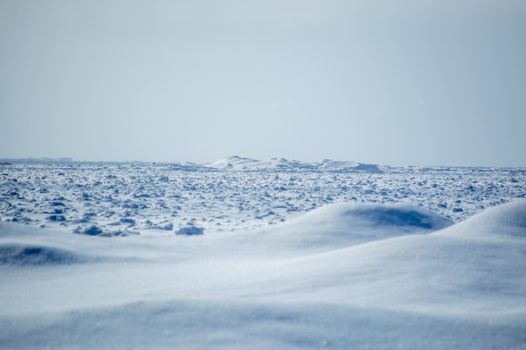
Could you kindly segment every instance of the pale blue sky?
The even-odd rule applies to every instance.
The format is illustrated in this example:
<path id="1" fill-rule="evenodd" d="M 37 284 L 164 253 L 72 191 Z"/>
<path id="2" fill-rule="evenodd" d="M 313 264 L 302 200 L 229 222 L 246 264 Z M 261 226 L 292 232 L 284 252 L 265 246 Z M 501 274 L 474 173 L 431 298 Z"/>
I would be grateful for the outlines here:
<path id="1" fill-rule="evenodd" d="M 501 0 L 335 1 L 326 0 L 216 1 L 86 1 L 0 0 L 0 116 L 1 120 L 0 157 L 70 156 L 82 160 L 210 161 L 233 154 L 265 159 L 275 156 L 311 161 L 329 158 L 398 165 L 463 165 L 526 166 L 526 1 Z"/>

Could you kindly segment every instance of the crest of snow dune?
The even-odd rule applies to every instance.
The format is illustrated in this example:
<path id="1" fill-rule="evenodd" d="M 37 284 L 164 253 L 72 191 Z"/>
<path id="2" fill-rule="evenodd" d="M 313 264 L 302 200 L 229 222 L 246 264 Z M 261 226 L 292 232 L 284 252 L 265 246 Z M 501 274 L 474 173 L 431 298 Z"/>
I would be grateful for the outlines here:
<path id="1" fill-rule="evenodd" d="M 207 165 L 208 167 L 223 170 L 246 171 L 274 171 L 278 170 L 301 171 L 339 172 L 357 172 L 378 173 L 383 172 L 382 167 L 372 164 L 367 164 L 348 161 L 336 161 L 325 159 L 320 162 L 303 162 L 295 160 L 288 160 L 284 158 L 272 158 L 268 161 L 263 161 L 250 158 L 235 156 L 230 156 Z"/>
<path id="2" fill-rule="evenodd" d="M 498 237 L 504 238 L 505 237 L 526 238 L 526 199 L 519 199 L 501 206 L 490 208 L 456 225 L 443 234 L 466 237 L 479 237 L 483 236 Z"/>
<path id="3" fill-rule="evenodd" d="M 427 233 L 444 228 L 452 224 L 450 220 L 438 214 L 420 207 L 404 204 L 399 205 L 365 204 L 349 204 L 339 203 L 329 205 L 313 211 L 293 220 L 264 232 L 254 237 L 261 245 L 269 244 L 279 250 L 295 249 L 322 250 L 339 248 L 402 235 L 422 233 Z"/>
<path id="4" fill-rule="evenodd" d="M 469 220 L 426 235 L 407 235 L 333 250 L 320 254 L 315 254 L 293 265 L 287 273 L 282 273 L 268 284 L 280 285 L 288 283 L 289 290 L 303 290 L 307 295 L 303 301 L 322 296 L 329 299 L 347 298 L 362 305 L 422 312 L 438 315 L 474 315 L 488 317 L 517 315 L 526 313 L 526 308 L 522 302 L 526 288 L 524 281 L 526 242 L 526 199 L 485 211 Z M 405 221 L 406 213 L 396 214 L 376 209 L 366 215 L 374 217 L 372 226 L 381 225 L 388 231 L 403 222 L 413 226 L 428 226 L 427 218 L 422 221 L 420 215 L 410 215 L 409 221 Z M 318 223 L 320 218 L 311 218 L 305 222 Z M 320 216 L 334 217 L 327 212 Z M 323 225 L 317 224 L 318 229 L 323 229 Z"/>

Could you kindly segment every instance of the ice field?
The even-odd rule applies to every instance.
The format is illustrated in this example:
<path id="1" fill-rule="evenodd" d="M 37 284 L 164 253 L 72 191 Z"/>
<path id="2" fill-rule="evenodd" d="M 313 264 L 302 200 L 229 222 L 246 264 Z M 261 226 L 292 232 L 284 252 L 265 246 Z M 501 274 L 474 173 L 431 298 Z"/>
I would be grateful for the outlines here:
<path id="1" fill-rule="evenodd" d="M 267 162 L 232 156 L 211 164 L 95 163 L 67 162 L 17 162 L 0 165 L 0 349 L 120 349 L 125 348 L 192 349 L 526 349 L 526 168 L 393 167 L 325 160 L 314 164 L 275 158 Z"/>
<path id="2" fill-rule="evenodd" d="M 63 162 L 47 163 L 31 162 L 0 166 L 0 215 L 4 221 L 15 221 L 35 226 L 44 226 L 82 233 L 95 226 L 93 234 L 113 235 L 134 234 L 172 234 L 176 230 L 190 226 L 202 228 L 208 233 L 263 227 L 281 222 L 327 204 L 336 202 L 355 203 L 409 203 L 425 207 L 457 222 L 487 208 L 526 196 L 526 168 L 456 168 L 438 167 L 432 168 L 412 167 L 398 168 L 357 163 L 325 160 L 319 163 L 305 163 L 280 159 L 261 161 L 233 156 L 210 164 L 94 163 Z"/>

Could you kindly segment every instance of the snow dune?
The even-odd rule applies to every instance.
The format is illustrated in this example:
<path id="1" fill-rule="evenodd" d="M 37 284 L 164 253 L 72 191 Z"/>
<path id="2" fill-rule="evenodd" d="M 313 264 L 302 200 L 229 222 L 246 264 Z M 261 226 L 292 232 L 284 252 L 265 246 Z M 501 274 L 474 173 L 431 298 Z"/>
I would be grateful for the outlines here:
<path id="1" fill-rule="evenodd" d="M 376 204 L 350 204 L 338 203 L 324 206 L 273 228 L 249 233 L 235 233 L 234 235 L 249 246 L 272 253 L 282 252 L 288 254 L 298 254 L 298 249 L 313 252 L 325 251 L 363 243 L 371 241 L 409 234 L 423 234 L 446 227 L 452 224 L 450 220 L 430 211 L 413 205 L 401 204 L 388 206 Z"/>
<path id="2" fill-rule="evenodd" d="M 366 349 L 526 349 L 526 200 L 519 201 L 489 209 L 457 225 L 429 211 L 410 206 L 354 205 L 341 204 L 329 206 L 268 230 L 192 236 L 103 238 L 54 232 L 5 223 L 0 223 L 0 348 L 102 348 L 291 349 L 345 348 Z"/>

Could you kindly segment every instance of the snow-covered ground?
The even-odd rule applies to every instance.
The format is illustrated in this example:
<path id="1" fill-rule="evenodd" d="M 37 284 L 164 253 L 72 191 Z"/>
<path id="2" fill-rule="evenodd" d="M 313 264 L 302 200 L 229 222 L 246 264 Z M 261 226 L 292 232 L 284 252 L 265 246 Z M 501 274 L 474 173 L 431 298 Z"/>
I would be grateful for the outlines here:
<path id="1" fill-rule="evenodd" d="M 255 163 L 235 156 L 209 165 L 184 164 L 18 163 L 0 167 L 0 348 L 13 349 L 137 348 L 252 349 L 526 349 L 526 198 L 526 171 L 522 169 L 458 168 L 394 168 L 343 162 L 300 163 L 277 159 L 244 169 L 227 163 Z M 103 238 L 112 234 L 126 237 Z"/>
<path id="2" fill-rule="evenodd" d="M 276 159 L 265 162 L 233 156 L 205 165 L 188 163 L 164 164 L 138 163 L 14 163 L 10 165 L 0 165 L 0 217 L 5 221 L 11 220 L 32 225 L 54 227 L 68 231 L 101 233 L 108 235 L 133 234 L 170 234 L 188 226 L 201 227 L 208 233 L 250 229 L 276 224 L 332 202 L 377 203 L 393 203 L 406 202 L 419 205 L 437 212 L 455 221 L 460 221 L 484 209 L 526 196 L 526 168 L 400 168 L 325 160 L 318 163 L 306 163 Z"/>

